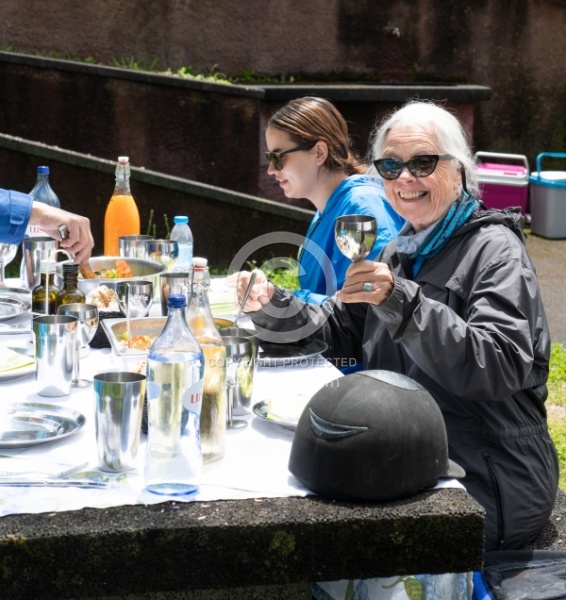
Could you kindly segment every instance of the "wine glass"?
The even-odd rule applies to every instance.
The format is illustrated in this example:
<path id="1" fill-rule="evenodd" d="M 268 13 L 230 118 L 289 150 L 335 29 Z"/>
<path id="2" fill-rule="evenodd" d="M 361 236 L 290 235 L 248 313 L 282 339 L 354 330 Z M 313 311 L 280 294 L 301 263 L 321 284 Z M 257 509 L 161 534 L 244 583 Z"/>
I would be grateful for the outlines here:
<path id="1" fill-rule="evenodd" d="M 0 243 L 0 286 L 5 286 L 5 266 L 11 262 L 14 258 L 17 252 L 18 248 L 17 244 L 4 243 Z"/>
<path id="2" fill-rule="evenodd" d="M 226 351 L 226 384 L 228 393 L 227 404 L 227 420 L 226 425 L 227 429 L 243 428 L 247 426 L 247 422 L 242 420 L 233 419 L 233 411 L 235 399 L 235 388 L 239 385 L 238 374 L 242 371 L 241 366 L 251 365 L 253 357 L 251 340 L 243 337 L 227 336 L 222 338 Z"/>
<path id="3" fill-rule="evenodd" d="M 121 281 L 117 283 L 116 288 L 117 301 L 121 312 L 126 317 L 127 323 L 127 347 L 130 348 L 131 334 L 130 319 L 133 318 L 145 317 L 148 313 L 152 305 L 154 296 L 153 291 L 153 283 L 146 280 L 135 280 L 131 281 Z"/>
<path id="4" fill-rule="evenodd" d="M 77 318 L 77 329 L 75 351 L 73 354 L 73 374 L 71 383 L 72 387 L 86 387 L 92 384 L 92 380 L 80 379 L 80 353 L 81 347 L 86 346 L 93 338 L 97 330 L 99 322 L 99 317 L 98 308 L 92 304 L 80 303 L 70 303 L 59 306 L 57 311 L 59 315 L 63 315 L 72 316 Z"/>
<path id="5" fill-rule="evenodd" d="M 146 280 L 134 280 L 130 281 L 121 281 L 116 284 L 116 293 L 119 307 L 122 314 L 128 318 L 134 318 L 145 317 L 148 313 L 152 305 L 154 297 L 153 292 L 153 282 Z"/>
<path id="6" fill-rule="evenodd" d="M 367 215 L 357 215 L 344 215 L 337 217 L 335 224 L 335 239 L 338 246 L 343 255 L 355 262 L 363 259 L 370 253 L 374 245 L 377 235 L 377 222 L 374 217 Z"/>

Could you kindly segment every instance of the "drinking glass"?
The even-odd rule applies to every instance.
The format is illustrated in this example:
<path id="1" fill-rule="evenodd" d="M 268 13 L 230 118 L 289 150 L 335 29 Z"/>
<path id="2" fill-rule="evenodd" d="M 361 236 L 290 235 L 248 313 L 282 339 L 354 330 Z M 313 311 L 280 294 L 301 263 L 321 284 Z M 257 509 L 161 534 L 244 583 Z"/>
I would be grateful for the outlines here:
<path id="1" fill-rule="evenodd" d="M 127 322 L 127 347 L 130 348 L 131 336 L 131 329 L 130 322 L 131 318 L 145 317 L 148 313 L 153 302 L 153 283 L 146 280 L 135 280 L 131 281 L 121 281 L 116 284 L 116 293 L 120 310 L 123 315 L 125 315 Z"/>
<path id="2" fill-rule="evenodd" d="M 18 244 L 0 243 L 0 286 L 5 286 L 5 266 L 11 262 L 14 258 L 17 252 L 18 248 Z"/>
<path id="3" fill-rule="evenodd" d="M 343 215 L 336 218 L 335 226 L 335 240 L 342 254 L 354 262 L 361 260 L 367 256 L 371 251 L 374 245 L 377 235 L 377 222 L 374 217 L 367 215 Z"/>
<path id="4" fill-rule="evenodd" d="M 227 420 L 226 425 L 227 429 L 243 428 L 247 426 L 247 422 L 233 418 L 233 412 L 235 396 L 235 389 L 240 383 L 238 375 L 244 371 L 248 374 L 253 358 L 253 352 L 251 340 L 243 337 L 227 336 L 222 338 L 226 351 L 226 384 L 228 393 L 227 404 Z"/>
<path id="5" fill-rule="evenodd" d="M 164 239 L 152 239 L 150 240 L 146 240 L 147 258 L 160 262 L 166 266 L 168 271 L 170 271 L 178 255 L 179 250 L 177 241 Z"/>
<path id="6" fill-rule="evenodd" d="M 92 304 L 80 303 L 71 303 L 58 306 L 58 314 L 77 318 L 77 328 L 75 344 L 75 351 L 73 355 L 73 375 L 71 383 L 72 387 L 86 387 L 92 384 L 92 380 L 80 379 L 80 353 L 82 346 L 86 347 L 93 338 L 97 330 L 99 322 L 99 317 L 98 308 Z"/>
<path id="7" fill-rule="evenodd" d="M 135 258 L 146 259 L 148 253 L 146 241 L 154 239 L 152 235 L 127 235 L 119 237 L 119 252 L 120 256 L 128 258 Z"/>
<path id="8" fill-rule="evenodd" d="M 135 280 L 131 281 L 121 281 L 116 284 L 116 293 L 119 307 L 122 314 L 128 318 L 135 318 L 144 317 L 148 314 L 153 302 L 153 282 L 146 280 Z"/>

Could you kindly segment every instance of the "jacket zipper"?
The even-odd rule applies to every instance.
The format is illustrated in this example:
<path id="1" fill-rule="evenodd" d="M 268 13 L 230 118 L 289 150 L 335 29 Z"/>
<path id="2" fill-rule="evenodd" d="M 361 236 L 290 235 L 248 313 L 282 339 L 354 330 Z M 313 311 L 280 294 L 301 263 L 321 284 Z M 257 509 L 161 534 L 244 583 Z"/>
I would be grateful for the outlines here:
<path id="1" fill-rule="evenodd" d="M 503 516 L 504 514 L 503 497 L 500 483 L 496 473 L 489 453 L 483 451 L 482 455 L 486 463 L 495 492 L 495 496 L 497 512 L 498 535 L 497 550 L 501 550 L 503 546 L 505 538 L 505 529 Z"/>

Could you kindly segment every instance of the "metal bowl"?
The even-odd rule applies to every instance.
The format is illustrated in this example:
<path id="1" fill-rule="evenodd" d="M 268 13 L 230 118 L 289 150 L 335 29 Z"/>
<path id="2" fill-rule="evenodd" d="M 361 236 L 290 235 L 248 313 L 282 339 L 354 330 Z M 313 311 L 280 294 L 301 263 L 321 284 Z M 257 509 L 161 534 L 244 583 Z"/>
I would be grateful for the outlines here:
<path id="1" fill-rule="evenodd" d="M 90 257 L 90 264 L 94 272 L 116 268 L 116 260 L 124 260 L 129 266 L 134 277 L 128 278 L 101 278 L 85 279 L 79 278 L 78 286 L 86 295 L 103 285 L 116 291 L 116 286 L 118 282 L 146 279 L 152 282 L 154 290 L 158 289 L 158 283 L 159 275 L 167 270 L 166 266 L 160 262 L 146 259 L 101 256 L 103 257 Z"/>
<path id="2" fill-rule="evenodd" d="M 112 318 L 101 321 L 102 326 L 115 353 L 120 356 L 143 355 L 147 355 L 147 350 L 142 350 L 125 347 L 121 341 L 122 335 L 127 332 L 127 319 L 123 318 Z M 146 335 L 152 338 L 157 337 L 163 329 L 168 317 L 146 317 L 140 318 L 130 319 L 130 335 Z M 215 324 L 220 329 L 233 326 L 234 324 L 233 320 L 214 317 Z"/>

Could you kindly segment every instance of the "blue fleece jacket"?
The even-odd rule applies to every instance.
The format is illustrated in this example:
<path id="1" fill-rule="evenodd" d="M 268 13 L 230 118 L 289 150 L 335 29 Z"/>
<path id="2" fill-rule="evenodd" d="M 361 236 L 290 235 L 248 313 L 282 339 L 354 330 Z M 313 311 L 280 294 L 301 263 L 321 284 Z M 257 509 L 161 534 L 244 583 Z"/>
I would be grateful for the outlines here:
<path id="1" fill-rule="evenodd" d="M 307 231 L 305 242 L 299 253 L 299 278 L 301 289 L 294 292 L 298 298 L 312 304 L 321 304 L 343 286 L 345 273 L 351 261 L 340 252 L 335 241 L 334 231 L 335 221 L 338 216 L 346 214 L 363 214 L 375 216 L 378 224 L 378 237 L 368 259 L 374 259 L 385 245 L 395 238 L 404 223 L 404 219 L 398 215 L 384 197 L 383 186 L 380 178 L 363 175 L 352 175 L 341 182 L 331 195 L 323 211 L 317 211 Z"/>

